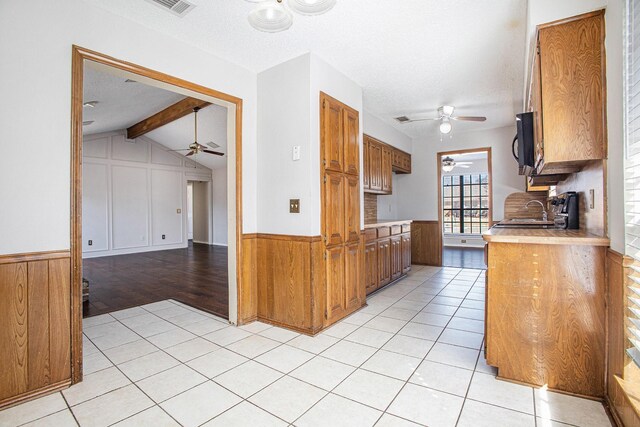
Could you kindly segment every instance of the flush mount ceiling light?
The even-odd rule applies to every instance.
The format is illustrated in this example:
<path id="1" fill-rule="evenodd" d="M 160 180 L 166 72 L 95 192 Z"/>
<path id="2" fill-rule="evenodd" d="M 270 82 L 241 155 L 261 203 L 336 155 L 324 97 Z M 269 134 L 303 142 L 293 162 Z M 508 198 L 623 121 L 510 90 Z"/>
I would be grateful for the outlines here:
<path id="1" fill-rule="evenodd" d="M 293 14 L 285 7 L 284 0 L 246 0 L 258 4 L 255 9 L 249 13 L 248 20 L 252 27 L 258 30 L 266 32 L 278 32 L 286 30 L 291 27 L 293 20 Z M 305 15 L 318 15 L 326 12 L 332 8 L 335 4 L 337 0 L 288 0 L 286 4 L 297 13 Z"/>
<path id="2" fill-rule="evenodd" d="M 452 125 L 447 117 L 443 117 L 439 129 L 442 134 L 446 134 L 450 133 L 452 129 Z"/>

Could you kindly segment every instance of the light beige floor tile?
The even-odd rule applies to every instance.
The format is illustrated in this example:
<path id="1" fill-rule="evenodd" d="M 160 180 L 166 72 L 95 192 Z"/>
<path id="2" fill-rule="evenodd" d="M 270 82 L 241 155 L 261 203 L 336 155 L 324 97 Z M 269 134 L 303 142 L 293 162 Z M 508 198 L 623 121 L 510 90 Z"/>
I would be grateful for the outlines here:
<path id="1" fill-rule="evenodd" d="M 87 336 L 83 334 L 83 356 L 87 356 L 96 353 L 100 351 L 91 341 Z"/>
<path id="2" fill-rule="evenodd" d="M 369 427 L 373 426 L 382 414 L 382 412 L 333 394 L 329 394 L 295 422 L 295 425 L 301 427 L 322 427 L 326 426 L 339 427 Z"/>
<path id="3" fill-rule="evenodd" d="M 405 381 L 408 380 L 420 363 L 420 359 L 404 355 L 383 350 L 380 350 L 362 365 L 362 368 L 371 371 L 375 372 Z"/>
<path id="4" fill-rule="evenodd" d="M 91 374 L 85 374 L 82 382 L 78 383 L 63 391 L 62 392 L 68 404 L 73 406 L 111 391 L 131 384 L 131 381 L 115 367 L 111 367 Z"/>
<path id="5" fill-rule="evenodd" d="M 247 325 L 240 326 L 239 328 L 243 330 L 254 334 L 273 328 L 273 326 L 269 324 L 258 321 L 255 321 Z"/>
<path id="6" fill-rule="evenodd" d="M 511 427 L 536 427 L 535 416 L 487 404 L 468 399 L 465 401 L 461 415 L 457 427 L 494 427 L 499 425 L 503 425 Z"/>
<path id="7" fill-rule="evenodd" d="M 283 343 L 287 342 L 295 338 L 301 334 L 282 328 L 278 327 L 274 327 L 265 330 L 259 333 L 261 336 Z"/>
<path id="8" fill-rule="evenodd" d="M 455 315 L 456 317 L 472 319 L 477 320 L 484 321 L 484 310 L 480 310 L 476 309 L 460 307 L 458 311 L 457 311 Z"/>
<path id="9" fill-rule="evenodd" d="M 225 347 L 228 349 L 249 358 L 254 358 L 282 344 L 278 342 L 258 335 L 253 335 L 248 337 L 227 346 Z"/>
<path id="10" fill-rule="evenodd" d="M 170 300 L 165 300 L 157 302 L 148 304 L 141 306 L 145 309 L 151 312 L 155 312 L 161 310 L 172 307 L 176 305 Z"/>
<path id="11" fill-rule="evenodd" d="M 481 352 L 480 356 L 476 365 L 476 371 L 479 372 L 489 374 L 495 376 L 497 375 L 497 368 L 494 367 L 487 364 L 483 354 L 483 352 Z"/>
<path id="12" fill-rule="evenodd" d="M 242 402 L 203 425 L 203 427 L 245 427 L 249 426 L 264 427 L 285 427 L 289 424 L 246 401 Z"/>
<path id="13" fill-rule="evenodd" d="M 187 365 L 209 378 L 213 378 L 247 361 L 248 359 L 235 353 L 223 348 L 222 348 L 187 362 Z"/>
<path id="14" fill-rule="evenodd" d="M 438 326 L 428 325 L 417 323 L 410 322 L 402 328 L 398 333 L 399 335 L 403 335 L 432 341 L 436 341 L 439 336 L 443 330 L 443 328 Z"/>
<path id="15" fill-rule="evenodd" d="M 447 305 L 457 307 L 460 305 L 463 300 L 462 298 L 457 298 L 442 296 L 437 296 L 430 302 L 437 304 Z"/>
<path id="16" fill-rule="evenodd" d="M 408 323 L 405 321 L 381 316 L 377 316 L 369 321 L 363 326 L 374 329 L 386 332 L 395 334 L 404 327 Z"/>
<path id="17" fill-rule="evenodd" d="M 395 319 L 408 321 L 412 319 L 418 312 L 417 310 L 410 310 L 398 308 L 391 307 L 381 313 L 381 316 L 393 318 Z"/>
<path id="18" fill-rule="evenodd" d="M 438 342 L 470 348 L 475 349 L 480 349 L 483 341 L 483 334 L 480 334 L 472 332 L 458 330 L 456 329 L 446 328 L 441 335 L 438 340 Z"/>
<path id="19" fill-rule="evenodd" d="M 539 427 L 576 427 L 574 426 L 576 425 L 563 423 L 538 417 L 536 417 L 536 426 Z M 610 426 L 606 425 L 602 427 L 608 427 Z M 614 423 L 611 427 L 615 427 Z"/>
<path id="20" fill-rule="evenodd" d="M 434 313 L 423 312 L 419 312 L 412 320 L 412 322 L 431 325 L 436 326 L 445 327 L 452 317 L 448 316 Z"/>
<path id="21" fill-rule="evenodd" d="M 114 317 L 109 314 L 104 314 L 102 315 L 94 316 L 82 319 L 83 330 L 96 326 L 116 321 Z"/>
<path id="22" fill-rule="evenodd" d="M 412 384 L 407 384 L 402 390 L 391 405 L 387 412 L 423 425 L 442 427 L 454 427 L 460 413 L 464 399 L 463 398 Z"/>
<path id="23" fill-rule="evenodd" d="M 376 352 L 376 349 L 368 346 L 348 341 L 340 341 L 338 343 L 321 353 L 322 356 L 328 358 L 350 365 L 357 367 L 363 363 Z"/>
<path id="24" fill-rule="evenodd" d="M 214 378 L 215 382 L 244 398 L 247 398 L 256 393 L 265 387 L 279 379 L 283 374 L 273 369 L 251 360 Z"/>
<path id="25" fill-rule="evenodd" d="M 339 341 L 338 339 L 327 335 L 320 334 L 313 337 L 301 335 L 288 342 L 287 345 L 295 347 L 315 354 L 319 354 Z"/>
<path id="26" fill-rule="evenodd" d="M 166 352 L 183 363 L 201 356 L 216 350 L 220 347 L 205 339 L 197 336 L 196 338 L 165 349 Z"/>
<path id="27" fill-rule="evenodd" d="M 175 325 L 184 328 L 189 325 L 196 323 L 198 323 L 203 321 L 210 320 L 205 316 L 201 314 L 189 310 L 189 311 L 179 315 L 171 317 L 170 319 L 166 319 Z"/>
<path id="28" fill-rule="evenodd" d="M 480 351 L 441 343 L 436 343 L 426 357 L 426 360 L 442 363 L 462 368 L 473 370 L 475 366 L 479 352 Z"/>
<path id="29" fill-rule="evenodd" d="M 419 427 L 419 424 L 414 423 L 410 421 L 385 413 L 380 419 L 376 425 L 376 427 Z"/>
<path id="30" fill-rule="evenodd" d="M 485 304 L 483 301 L 469 300 L 466 299 L 462 302 L 461 307 L 482 310 L 486 309 L 485 308 Z"/>
<path id="31" fill-rule="evenodd" d="M 282 345 L 256 358 L 257 361 L 272 368 L 284 373 L 287 373 L 295 369 L 311 359 L 316 355 L 287 345 Z"/>
<path id="32" fill-rule="evenodd" d="M 58 412 L 67 409 L 67 405 L 60 393 L 55 393 L 50 395 L 34 400 L 0 411 L 0 426 L 5 427 L 10 427 L 20 425 Z"/>
<path id="33" fill-rule="evenodd" d="M 285 376 L 253 396 L 248 400 L 253 404 L 289 422 L 293 422 L 323 397 L 327 393 L 321 389 L 305 383 L 291 377 Z"/>
<path id="34" fill-rule="evenodd" d="M 153 406 L 153 402 L 134 385 L 129 385 L 100 396 L 96 398 L 72 407 L 72 411 L 81 426 L 92 427 L 107 426 L 117 422 Z"/>
<path id="35" fill-rule="evenodd" d="M 427 302 L 425 301 L 417 301 L 410 299 L 411 293 L 406 297 L 400 300 L 393 305 L 392 308 L 397 308 L 415 311 L 420 311 L 426 306 Z"/>
<path id="36" fill-rule="evenodd" d="M 446 392 L 464 397 L 466 394 L 472 377 L 473 371 L 468 370 L 448 365 L 432 362 L 425 360 L 420 365 L 410 379 L 410 382 L 419 385 L 433 389 Z"/>
<path id="37" fill-rule="evenodd" d="M 464 299 L 466 296 L 468 292 L 468 290 L 463 291 L 461 290 L 450 289 L 449 285 L 437 295 L 444 297 L 448 297 Z"/>
<path id="38" fill-rule="evenodd" d="M 383 349 L 389 351 L 423 359 L 435 343 L 432 341 L 401 335 L 396 335 L 383 346 Z"/>
<path id="39" fill-rule="evenodd" d="M 110 313 L 109 314 L 113 317 L 120 320 L 145 314 L 149 312 L 140 307 L 133 307 L 126 309 Z"/>
<path id="40" fill-rule="evenodd" d="M 553 392 L 543 389 L 535 389 L 535 395 L 536 415 L 542 419 L 551 420 L 577 425 L 583 427 L 608 426 L 610 422 L 602 404 L 596 401 L 576 397 Z"/>
<path id="41" fill-rule="evenodd" d="M 154 314 L 166 320 L 168 320 L 181 315 L 187 314 L 192 311 L 180 305 L 174 304 L 173 306 L 158 310 L 154 311 Z"/>
<path id="42" fill-rule="evenodd" d="M 356 330 L 348 336 L 344 338 L 345 340 L 377 348 L 381 347 L 394 336 L 392 333 L 381 331 L 376 329 L 372 329 L 364 326 Z"/>
<path id="43" fill-rule="evenodd" d="M 83 370 L 86 375 L 94 373 L 113 366 L 110 360 L 106 357 L 100 352 L 95 352 L 90 354 L 83 356 Z"/>
<path id="44" fill-rule="evenodd" d="M 151 376 L 136 383 L 147 395 L 157 403 L 162 402 L 176 395 L 200 384 L 208 380 L 207 378 L 185 365 L 181 364 L 175 367 Z"/>
<path id="45" fill-rule="evenodd" d="M 343 322 L 353 324 L 359 326 L 361 326 L 369 321 L 375 317 L 374 315 L 363 313 L 360 311 L 358 312 L 353 314 L 343 319 Z"/>
<path id="46" fill-rule="evenodd" d="M 181 330 L 177 326 L 165 320 L 161 319 L 160 321 L 155 322 L 141 325 L 133 327 L 129 327 L 144 339 L 149 337 L 171 331 Z"/>
<path id="47" fill-rule="evenodd" d="M 143 313 L 133 316 L 120 319 L 120 322 L 126 326 L 133 329 L 141 326 L 153 323 L 160 322 L 162 319 L 152 313 L 146 312 L 148 311 L 143 311 Z"/>
<path id="48" fill-rule="evenodd" d="M 104 353 L 114 364 L 120 364 L 157 351 L 159 349 L 146 340 L 142 339 L 138 339 L 138 340 L 113 348 L 104 351 Z"/>
<path id="49" fill-rule="evenodd" d="M 289 374 L 291 376 L 321 388 L 325 390 L 330 391 L 351 374 L 356 368 L 321 356 L 318 356 L 306 363 Z"/>
<path id="50" fill-rule="evenodd" d="M 181 363 L 161 350 L 124 363 L 119 365 L 119 369 L 133 381 L 137 381 L 173 367 Z"/>
<path id="51" fill-rule="evenodd" d="M 530 387 L 496 379 L 493 376 L 476 372 L 473 377 L 467 397 L 474 400 L 530 414 L 534 414 L 533 389 Z"/>
<path id="52" fill-rule="evenodd" d="M 215 331 L 223 329 L 229 327 L 228 325 L 210 318 L 205 318 L 205 320 L 183 326 L 184 329 L 196 335 L 200 336 L 208 334 Z"/>
<path id="53" fill-rule="evenodd" d="M 230 326 L 225 328 L 217 330 L 211 333 L 205 335 L 202 337 L 220 346 L 226 346 L 232 343 L 236 342 L 240 340 L 248 337 L 252 335 L 251 333 L 234 326 Z"/>
<path id="54" fill-rule="evenodd" d="M 154 406 L 115 424 L 114 427 L 140 427 L 144 426 L 163 427 L 180 427 L 180 425 L 164 411 L 158 406 Z"/>
<path id="55" fill-rule="evenodd" d="M 20 427 L 77 427 L 77 423 L 70 410 L 66 408 L 65 410 L 55 413 L 23 425 Z"/>
<path id="56" fill-rule="evenodd" d="M 197 337 L 193 334 L 183 329 L 177 328 L 179 329 L 173 329 L 169 331 L 154 335 L 147 338 L 151 343 L 160 348 L 164 349 L 193 339 Z"/>
<path id="57" fill-rule="evenodd" d="M 405 382 L 361 369 L 358 369 L 332 391 L 337 394 L 383 411 L 384 411 L 393 400 L 403 386 Z"/>
<path id="58" fill-rule="evenodd" d="M 174 397 L 164 402 L 160 405 L 163 409 L 182 425 L 186 427 L 194 427 L 202 424 L 215 417 L 230 408 L 242 401 L 239 397 L 215 383 L 209 381 Z"/>
<path id="59" fill-rule="evenodd" d="M 326 335 L 337 338 L 341 339 L 345 337 L 357 329 L 358 329 L 358 325 L 348 324 L 350 323 L 339 322 L 326 330 L 322 332 L 322 335 Z"/>

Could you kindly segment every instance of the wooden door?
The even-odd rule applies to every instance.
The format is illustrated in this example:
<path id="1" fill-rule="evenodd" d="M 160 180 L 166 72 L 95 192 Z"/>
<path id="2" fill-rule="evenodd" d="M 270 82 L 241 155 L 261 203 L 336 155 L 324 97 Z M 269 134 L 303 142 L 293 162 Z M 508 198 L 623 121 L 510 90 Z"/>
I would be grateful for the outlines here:
<path id="1" fill-rule="evenodd" d="M 344 178 L 344 221 L 345 228 L 344 235 L 347 242 L 359 242 L 360 236 L 360 193 L 359 180 L 357 176 L 352 176 L 346 175 Z"/>
<path id="2" fill-rule="evenodd" d="M 390 283 L 391 279 L 391 239 L 384 239 L 377 242 L 378 263 L 378 267 L 379 287 Z"/>
<path id="3" fill-rule="evenodd" d="M 398 278 L 402 275 L 402 255 L 401 236 L 395 236 L 391 238 L 391 279 L 392 281 Z"/>
<path id="4" fill-rule="evenodd" d="M 381 171 L 381 183 L 382 191 L 386 193 L 392 193 L 392 152 L 390 148 L 384 146 L 382 148 Z"/>
<path id="5" fill-rule="evenodd" d="M 363 143 L 363 189 L 366 190 L 370 189 L 370 179 L 369 156 L 369 143 L 366 139 Z"/>
<path id="6" fill-rule="evenodd" d="M 343 174 L 332 172 L 326 172 L 324 176 L 324 204 L 323 208 L 324 220 L 324 241 L 327 246 L 340 245 L 344 244 L 347 240 L 345 234 L 345 210 L 344 183 Z"/>
<path id="7" fill-rule="evenodd" d="M 361 268 L 360 241 L 345 246 L 345 281 L 344 285 L 345 293 L 345 307 L 348 312 L 360 306 L 361 294 L 360 287 L 361 281 Z"/>
<path id="8" fill-rule="evenodd" d="M 340 104 L 328 97 L 323 97 L 322 102 L 322 125 L 321 129 L 322 151 L 323 156 L 322 163 L 324 170 L 329 170 L 343 173 L 345 148 L 344 150 L 343 108 Z"/>
<path id="9" fill-rule="evenodd" d="M 359 127 L 359 118 L 357 112 L 346 108 L 343 111 L 343 124 L 344 134 L 343 138 L 344 144 L 344 167 L 343 172 L 352 175 L 359 176 L 360 163 Z"/>
<path id="10" fill-rule="evenodd" d="M 366 295 L 374 291 L 378 288 L 378 245 L 376 241 L 366 243 L 364 253 L 365 283 Z"/>
<path id="11" fill-rule="evenodd" d="M 331 324 L 338 320 L 344 315 L 346 307 L 345 276 L 345 249 L 343 245 L 326 248 L 326 303 L 327 303 L 325 316 L 327 324 Z"/>
<path id="12" fill-rule="evenodd" d="M 370 185 L 370 189 L 376 191 L 382 191 L 382 146 L 374 141 L 369 141 L 369 157 Z"/>
<path id="13" fill-rule="evenodd" d="M 411 269 L 411 239 L 410 234 L 405 234 L 401 236 L 402 267 L 402 274 L 408 273 Z"/>

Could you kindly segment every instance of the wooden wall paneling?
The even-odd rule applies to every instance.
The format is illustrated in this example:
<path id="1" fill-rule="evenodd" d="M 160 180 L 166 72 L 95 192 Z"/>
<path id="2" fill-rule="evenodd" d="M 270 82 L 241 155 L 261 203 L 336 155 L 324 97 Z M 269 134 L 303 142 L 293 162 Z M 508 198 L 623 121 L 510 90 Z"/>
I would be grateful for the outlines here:
<path id="1" fill-rule="evenodd" d="M 359 132 L 359 117 L 357 112 L 344 107 L 343 114 L 344 135 L 343 139 L 344 147 L 344 172 L 348 174 L 359 176 L 360 166 L 360 155 Z"/>
<path id="2" fill-rule="evenodd" d="M 419 220 L 413 222 L 411 226 L 411 256 L 413 264 L 437 266 L 442 266 L 442 235 L 438 221 L 423 221 Z"/>
<path id="3" fill-rule="evenodd" d="M 27 262 L 27 289 L 28 313 L 27 317 L 28 333 L 28 359 L 29 389 L 34 389 L 48 384 L 51 379 L 50 367 L 56 368 L 60 361 L 50 361 L 51 350 L 50 345 L 50 338 L 52 334 L 50 330 L 51 319 L 49 315 L 49 306 L 55 307 L 55 303 L 51 305 L 49 299 L 50 291 L 55 292 L 55 289 L 49 290 L 50 282 L 57 283 L 49 280 L 49 260 Z M 69 337 L 69 324 L 64 332 Z M 53 345 L 57 343 L 58 337 L 54 335 Z M 69 351 L 70 345 L 66 339 L 66 350 Z M 61 362 L 69 367 L 68 360 Z M 67 292 L 66 298 L 70 297 Z"/>
<path id="4" fill-rule="evenodd" d="M 247 324 L 257 319 L 258 311 L 258 286 L 257 279 L 258 275 L 257 242 L 257 234 L 244 234 L 242 240 L 242 250 L 243 254 L 242 267 L 242 274 L 243 278 L 237 297 L 242 299 L 239 305 L 240 310 L 238 313 L 238 325 Z"/>
<path id="5" fill-rule="evenodd" d="M 326 284 L 325 249 L 324 243 L 319 236 L 312 241 L 310 246 L 311 256 L 311 317 L 312 327 L 307 331 L 302 331 L 314 335 L 323 328 L 325 319 L 324 317 L 326 308 Z"/>
<path id="6" fill-rule="evenodd" d="M 71 327 L 71 300 L 69 296 L 71 293 L 70 260 L 67 258 L 49 261 L 49 325 L 51 338 L 53 338 L 50 344 L 51 380 L 54 382 L 62 381 L 69 378 L 71 374 Z"/>
<path id="7" fill-rule="evenodd" d="M 321 96 L 322 112 L 321 138 L 323 149 L 323 157 L 322 162 L 324 169 L 337 172 L 342 172 L 344 165 L 344 157 L 345 151 L 343 147 L 344 138 L 342 105 L 331 98 L 327 96 Z"/>

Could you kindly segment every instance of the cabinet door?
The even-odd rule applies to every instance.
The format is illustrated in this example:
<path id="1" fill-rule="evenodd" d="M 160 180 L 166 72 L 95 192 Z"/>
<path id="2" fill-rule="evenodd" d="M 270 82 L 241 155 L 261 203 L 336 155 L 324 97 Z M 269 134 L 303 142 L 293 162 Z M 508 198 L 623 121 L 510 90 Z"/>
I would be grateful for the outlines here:
<path id="1" fill-rule="evenodd" d="M 392 154 L 391 149 L 383 146 L 382 150 L 381 173 L 382 191 L 390 194 L 392 191 Z"/>
<path id="2" fill-rule="evenodd" d="M 359 175 L 360 166 L 359 139 L 359 118 L 357 113 L 345 108 L 343 111 L 343 123 L 344 135 L 343 139 L 344 143 L 344 173 L 357 176 Z"/>
<path id="3" fill-rule="evenodd" d="M 396 236 L 391 238 L 391 280 L 394 280 L 398 278 L 402 275 L 402 251 L 401 240 L 400 236 Z"/>
<path id="4" fill-rule="evenodd" d="M 543 157 L 543 129 L 542 114 L 541 93 L 540 70 L 540 56 L 538 53 L 535 58 L 532 73 L 531 96 L 531 103 L 530 107 L 533 113 L 534 121 L 534 141 L 535 145 L 534 150 L 534 165 L 537 166 Z"/>
<path id="5" fill-rule="evenodd" d="M 326 311 L 325 316 L 326 324 L 331 324 L 343 316 L 345 309 L 345 302 L 346 298 L 345 291 L 345 265 L 344 246 L 339 246 L 326 250 Z"/>
<path id="6" fill-rule="evenodd" d="M 322 125 L 321 130 L 324 150 L 323 151 L 323 163 L 324 169 L 338 172 L 342 172 L 344 163 L 344 144 L 343 140 L 344 136 L 343 123 L 343 109 L 340 104 L 333 102 L 329 99 L 324 99 L 323 104 Z"/>
<path id="7" fill-rule="evenodd" d="M 344 185 L 343 175 L 339 173 L 327 172 L 324 179 L 324 192 L 325 196 L 324 205 L 324 217 L 325 243 L 327 246 L 343 244 L 346 240 L 344 234 L 345 230 Z"/>
<path id="8" fill-rule="evenodd" d="M 411 269 L 411 239 L 410 234 L 405 234 L 401 236 L 402 252 L 402 273 L 404 274 L 408 273 Z"/>
<path id="9" fill-rule="evenodd" d="M 371 141 L 369 143 L 369 157 L 370 179 L 370 189 L 376 191 L 382 191 L 382 149 L 381 145 L 375 142 Z"/>
<path id="10" fill-rule="evenodd" d="M 391 246 L 390 239 L 385 239 L 378 242 L 378 267 L 379 287 L 390 283 L 391 279 Z"/>
<path id="11" fill-rule="evenodd" d="M 369 143 L 366 139 L 363 144 L 363 189 L 366 190 L 370 189 L 370 179 L 369 156 Z"/>
<path id="12" fill-rule="evenodd" d="M 360 201 L 359 180 L 357 176 L 352 176 L 348 175 L 344 177 L 345 194 L 344 211 L 345 230 L 344 235 L 347 242 L 358 242 L 360 238 Z"/>
<path id="13" fill-rule="evenodd" d="M 378 245 L 376 241 L 370 242 L 365 245 L 365 258 L 364 262 L 365 274 L 365 283 L 366 293 L 368 294 L 374 291 L 378 288 L 378 250 L 377 252 Z"/>
<path id="14" fill-rule="evenodd" d="M 360 242 L 356 242 L 345 246 L 345 281 L 344 285 L 345 291 L 345 309 L 349 311 L 360 306 L 360 301 L 362 296 L 361 287 L 361 272 Z"/>

